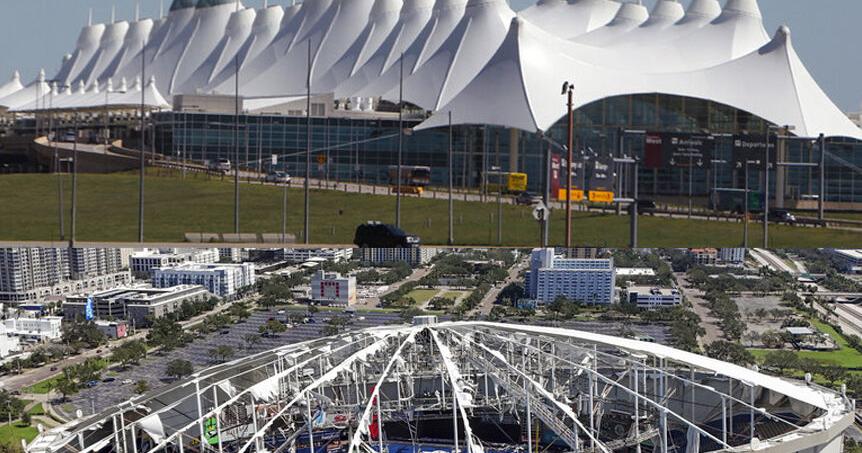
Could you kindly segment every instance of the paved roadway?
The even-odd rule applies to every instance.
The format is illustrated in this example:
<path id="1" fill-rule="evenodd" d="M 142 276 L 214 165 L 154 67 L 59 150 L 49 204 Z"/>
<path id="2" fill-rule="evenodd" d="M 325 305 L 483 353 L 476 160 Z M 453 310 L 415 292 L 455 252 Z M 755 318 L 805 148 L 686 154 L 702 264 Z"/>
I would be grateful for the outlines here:
<path id="1" fill-rule="evenodd" d="M 692 303 L 692 309 L 701 319 L 701 324 L 704 328 L 706 334 L 698 339 L 701 347 L 723 338 L 723 332 L 718 324 L 718 320 L 711 315 L 702 290 L 695 288 L 689 283 L 686 273 L 677 271 L 674 275 L 676 280 L 679 284 L 679 288 L 684 298 Z"/>
<path id="2" fill-rule="evenodd" d="M 529 254 L 522 257 L 509 268 L 507 277 L 503 281 L 498 283 L 492 287 L 476 307 L 468 313 L 468 316 L 483 315 L 488 315 L 491 311 L 495 303 L 500 292 L 511 283 L 517 281 L 520 272 L 529 265 Z"/>

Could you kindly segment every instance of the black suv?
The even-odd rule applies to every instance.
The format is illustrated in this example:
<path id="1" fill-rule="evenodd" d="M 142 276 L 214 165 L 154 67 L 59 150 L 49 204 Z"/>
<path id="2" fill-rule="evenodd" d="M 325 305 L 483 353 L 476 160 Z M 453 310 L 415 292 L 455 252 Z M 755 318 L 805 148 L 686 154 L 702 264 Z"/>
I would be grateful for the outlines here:
<path id="1" fill-rule="evenodd" d="M 410 235 L 394 225 L 384 224 L 377 222 L 369 222 L 358 226 L 355 233 L 354 244 L 361 248 L 408 248 L 417 247 L 421 244 L 419 236 Z"/>

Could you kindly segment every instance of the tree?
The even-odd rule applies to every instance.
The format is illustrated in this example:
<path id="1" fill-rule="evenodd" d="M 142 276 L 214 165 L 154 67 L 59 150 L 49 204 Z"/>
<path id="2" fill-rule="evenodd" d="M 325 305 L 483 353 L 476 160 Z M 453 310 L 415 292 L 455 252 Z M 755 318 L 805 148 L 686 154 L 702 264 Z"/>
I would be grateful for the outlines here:
<path id="1" fill-rule="evenodd" d="M 350 318 L 342 316 L 334 317 L 327 320 L 322 332 L 323 336 L 331 336 L 340 334 L 347 326 L 352 324 L 353 322 Z"/>
<path id="2" fill-rule="evenodd" d="M 62 395 L 61 401 L 65 401 L 69 395 L 75 394 L 79 390 L 79 386 L 77 382 L 73 379 L 66 373 L 54 382 L 53 388 Z"/>
<path id="3" fill-rule="evenodd" d="M 186 360 L 180 359 L 176 359 L 168 362 L 165 372 L 167 376 L 172 377 L 176 379 L 180 379 L 183 377 L 191 375 L 194 371 L 194 368 L 192 363 Z"/>
<path id="4" fill-rule="evenodd" d="M 740 344 L 721 340 L 708 344 L 706 348 L 706 356 L 720 360 L 741 365 L 749 365 L 755 362 L 754 356 Z"/>
<path id="5" fill-rule="evenodd" d="M 781 333 L 777 331 L 773 330 L 767 330 L 761 334 L 760 338 L 761 342 L 765 348 L 772 349 L 779 349 L 783 347 L 785 343 L 785 336 Z"/>
<path id="6" fill-rule="evenodd" d="M 147 353 L 147 347 L 141 340 L 133 340 L 127 342 L 120 346 L 114 349 L 111 358 L 111 362 L 119 363 L 124 368 L 131 364 L 138 364 L 140 360 L 146 357 Z"/>
<path id="7" fill-rule="evenodd" d="M 20 416 L 21 424 L 24 426 L 30 426 L 32 423 L 32 417 L 30 413 L 28 411 L 24 410 L 25 411 L 22 411 Z"/>
<path id="8" fill-rule="evenodd" d="M 13 418 L 17 418 L 19 414 L 24 410 L 25 402 L 13 396 L 6 390 L 2 390 L 0 393 L 0 419 L 4 420 L 8 420 Z"/>
<path id="9" fill-rule="evenodd" d="M 228 361 L 226 360 L 234 356 L 235 352 L 233 347 L 226 345 L 221 345 L 210 349 L 209 352 L 210 356 L 214 358 L 216 361 L 223 362 Z"/>
<path id="10" fill-rule="evenodd" d="M 844 368 L 838 365 L 830 363 L 822 366 L 820 373 L 831 385 L 846 378 L 847 374 L 847 370 Z"/>
<path id="11" fill-rule="evenodd" d="M 492 307 L 492 308 L 489 314 L 489 319 L 492 321 L 498 321 L 505 318 L 509 314 L 506 308 L 500 305 Z"/>
<path id="12" fill-rule="evenodd" d="M 414 317 L 419 316 L 427 315 L 427 312 L 417 307 L 410 307 L 401 311 L 400 316 L 402 320 L 406 322 L 410 322 Z"/>
<path id="13" fill-rule="evenodd" d="M 580 303 L 568 299 L 564 296 L 560 295 L 555 298 L 554 301 L 547 305 L 546 310 L 553 314 L 554 320 L 563 319 L 571 319 L 577 316 L 580 307 Z"/>
<path id="14" fill-rule="evenodd" d="M 239 320 L 243 321 L 247 319 L 251 316 L 251 312 L 246 304 L 242 303 L 236 303 L 231 306 L 229 310 L 229 314 Z"/>
<path id="15" fill-rule="evenodd" d="M 308 313 L 312 315 L 317 313 L 319 312 L 319 308 L 315 305 L 308 305 L 307 309 Z"/>
<path id="16" fill-rule="evenodd" d="M 800 364 L 798 356 L 794 352 L 785 350 L 778 350 L 776 351 L 770 351 L 764 358 L 764 366 L 777 370 L 779 374 L 784 374 L 786 370 L 797 368 Z"/>
<path id="17" fill-rule="evenodd" d="M 429 301 L 428 305 L 431 310 L 440 311 L 445 310 L 455 305 L 455 300 L 449 298 L 443 297 L 434 297 Z"/>
<path id="18" fill-rule="evenodd" d="M 252 333 L 250 333 L 243 336 L 243 339 L 246 345 L 246 349 L 252 349 L 255 345 L 260 343 L 261 339 L 259 335 L 256 335 Z"/>
<path id="19" fill-rule="evenodd" d="M 152 346 L 161 347 L 164 351 L 169 351 L 176 348 L 181 347 L 191 341 L 190 337 L 175 320 L 168 318 L 161 318 L 154 322 L 147 336 L 148 341 Z"/>
<path id="20" fill-rule="evenodd" d="M 96 326 L 94 322 L 89 321 L 87 322 L 76 322 L 64 323 L 62 327 L 62 343 L 71 346 L 76 350 L 84 348 L 96 348 L 107 342 L 107 338 Z"/>
<path id="21" fill-rule="evenodd" d="M 136 394 L 143 394 L 150 390 L 149 384 L 147 381 L 142 379 L 143 380 L 138 380 L 135 384 L 134 390 Z"/>
<path id="22" fill-rule="evenodd" d="M 277 336 L 281 333 L 286 331 L 287 327 L 283 323 L 278 320 L 274 319 L 269 319 L 265 324 L 260 326 L 258 330 L 260 334 L 267 336 Z"/>

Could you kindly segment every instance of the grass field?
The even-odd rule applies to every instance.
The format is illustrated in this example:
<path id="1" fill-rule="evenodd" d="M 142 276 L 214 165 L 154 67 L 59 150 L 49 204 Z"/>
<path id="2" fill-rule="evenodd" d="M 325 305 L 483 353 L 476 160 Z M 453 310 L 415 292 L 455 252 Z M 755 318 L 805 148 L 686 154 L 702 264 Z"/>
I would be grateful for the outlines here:
<path id="1" fill-rule="evenodd" d="M 7 424 L 0 425 L 0 441 L 12 445 L 20 446 L 21 439 L 25 439 L 28 443 L 34 439 L 38 433 L 36 426 L 25 426 L 21 425 L 17 422 L 13 422 L 11 425 Z"/>
<path id="2" fill-rule="evenodd" d="M 46 413 L 45 411 L 42 403 L 37 403 L 27 412 L 32 416 L 41 415 L 45 415 Z"/>
<path id="3" fill-rule="evenodd" d="M 830 326 L 814 319 L 809 320 L 818 330 L 831 336 L 839 347 L 839 350 L 829 351 L 798 351 L 797 355 L 801 358 L 813 359 L 822 362 L 829 363 L 847 368 L 856 369 L 862 368 L 862 353 L 849 346 L 845 338 Z M 770 351 L 759 349 L 751 349 L 756 358 L 761 359 Z"/>
<path id="4" fill-rule="evenodd" d="M 149 242 L 182 242 L 186 233 L 233 233 L 233 186 L 229 181 L 151 176 L 146 180 L 145 239 Z M 137 242 L 137 177 L 131 174 L 79 175 L 77 240 L 87 242 Z M 59 241 L 58 176 L 44 174 L 0 175 L 0 241 Z M 319 244 L 351 244 L 356 226 L 369 220 L 394 221 L 395 197 L 314 190 L 311 202 L 311 242 Z M 742 224 L 643 216 L 640 220 L 640 247 L 740 246 L 742 238 Z M 241 231 L 247 233 L 278 233 L 281 229 L 282 190 L 276 187 L 244 184 L 241 188 Z M 408 231 L 420 236 L 425 244 L 445 244 L 447 240 L 447 201 L 406 197 L 402 203 L 402 225 Z M 473 202 L 455 202 L 455 245 L 497 245 L 496 205 Z M 629 217 L 577 212 L 573 225 L 574 243 L 608 247 L 625 247 L 629 241 Z M 772 247 L 850 247 L 862 244 L 862 235 L 856 232 L 774 226 L 770 231 Z M 503 245 L 534 246 L 540 240 L 538 224 L 531 218 L 531 208 L 506 205 L 503 209 Z M 288 231 L 300 237 L 303 219 L 302 190 L 290 190 L 288 206 Z M 563 243 L 564 217 L 561 212 L 554 212 L 551 224 L 551 243 Z M 65 226 L 68 235 L 71 181 L 65 176 Z M 752 224 L 750 242 L 759 245 L 761 228 Z"/>
<path id="5" fill-rule="evenodd" d="M 60 375 L 52 377 L 36 383 L 30 386 L 23 389 L 21 392 L 31 394 L 46 394 L 50 392 L 54 385 L 57 380 L 59 379 Z"/>
<path id="6" fill-rule="evenodd" d="M 447 291 L 443 293 L 442 297 L 454 300 L 456 300 L 460 297 L 466 292 L 464 291 Z"/>
<path id="7" fill-rule="evenodd" d="M 433 298 L 440 291 L 436 289 L 414 289 L 407 294 L 407 296 L 413 298 L 419 305 L 423 305 Z"/>

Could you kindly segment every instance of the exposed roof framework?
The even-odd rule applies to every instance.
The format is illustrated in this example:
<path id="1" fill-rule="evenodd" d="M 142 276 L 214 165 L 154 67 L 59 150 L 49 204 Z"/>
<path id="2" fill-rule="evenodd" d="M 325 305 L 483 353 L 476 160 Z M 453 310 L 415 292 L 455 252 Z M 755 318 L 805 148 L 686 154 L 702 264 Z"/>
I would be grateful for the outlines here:
<path id="1" fill-rule="evenodd" d="M 654 344 L 564 329 L 478 322 L 462 322 L 420 326 L 390 326 L 363 330 L 282 347 L 202 371 L 187 379 L 94 416 L 44 432 L 28 447 L 29 451 L 93 452 L 111 446 L 116 451 L 155 451 L 205 442 L 204 423 L 209 425 L 207 437 L 233 452 L 291 449 L 299 436 L 314 439 L 315 429 L 354 426 L 348 451 L 375 452 L 380 445 L 398 441 L 398 433 L 389 426 L 434 421 L 440 426 L 460 426 L 458 440 L 449 432 L 449 442 L 458 442 L 467 452 L 478 453 L 505 445 L 523 447 L 521 438 L 511 439 L 480 429 L 484 419 L 505 425 L 532 427 L 535 418 L 574 450 L 611 451 L 641 444 L 658 445 L 661 451 L 800 451 L 832 442 L 853 421 L 853 402 L 827 389 L 767 376 L 753 370 Z M 440 442 L 448 435 L 439 431 L 432 442 Z M 412 416 L 405 418 L 403 408 L 410 407 Z M 723 420 L 736 419 L 731 430 Z M 348 415 L 338 422 L 334 414 Z M 378 437 L 381 420 L 386 427 Z"/>
<path id="2" fill-rule="evenodd" d="M 577 106 L 612 96 L 645 93 L 660 93 L 708 99 L 755 114 L 775 124 L 795 126 L 797 135 L 843 136 L 862 139 L 862 133 L 824 94 L 795 52 L 786 26 L 768 36 L 757 0 L 692 0 L 686 9 L 679 0 L 658 0 L 651 12 L 640 2 L 609 0 L 544 0 L 516 15 L 503 0 L 307 0 L 297 6 L 247 9 L 234 0 L 175 0 L 167 16 L 158 20 L 88 25 L 82 31 L 75 48 L 55 78 L 62 85 L 84 83 L 88 86 L 140 76 L 142 61 L 147 65 L 147 77 L 155 75 L 158 91 L 164 95 L 205 93 L 234 94 L 239 72 L 239 93 L 246 97 L 285 97 L 305 94 L 310 73 L 311 90 L 316 94 L 334 92 L 337 98 L 380 97 L 396 102 L 402 94 L 405 100 L 438 114 L 422 127 L 437 127 L 451 110 L 455 124 L 495 124 L 532 131 L 547 129 L 563 115 L 563 104 L 556 92 L 564 80 L 574 82 Z M 0 105 L 16 108 L 0 96 Z"/>

